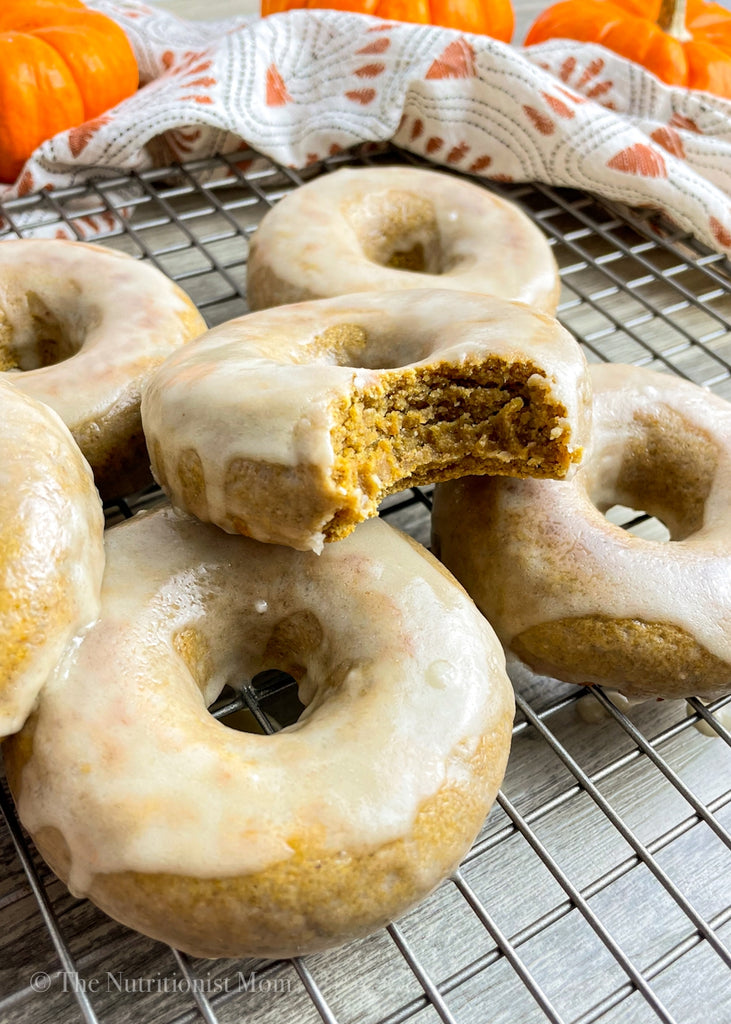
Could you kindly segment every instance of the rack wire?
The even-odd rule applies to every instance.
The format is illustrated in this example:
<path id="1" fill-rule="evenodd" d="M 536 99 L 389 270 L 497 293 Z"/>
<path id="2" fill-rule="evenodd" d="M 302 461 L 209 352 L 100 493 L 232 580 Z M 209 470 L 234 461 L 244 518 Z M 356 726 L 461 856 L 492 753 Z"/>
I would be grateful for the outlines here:
<path id="1" fill-rule="evenodd" d="M 116 924 L 87 902 L 74 899 L 44 865 L 19 823 L 6 788 L 0 786 L 0 847 L 4 868 L 0 883 L 0 1021 L 175 1024 L 245 1021 L 249 1024 L 433 1024 L 655 1024 L 729 1024 L 731 1018 L 731 735 L 723 716 L 731 696 L 706 707 L 697 700 L 653 702 L 630 708 L 600 688 L 585 690 L 531 675 L 513 663 L 517 710 L 509 768 L 497 803 L 458 872 L 417 908 L 386 930 L 334 952 L 288 962 L 194 960 Z M 562 274 L 559 318 L 579 339 L 590 361 L 626 361 L 686 377 L 731 399 L 731 276 L 729 263 L 650 211 L 634 211 L 580 192 L 533 185 L 481 184 L 520 204 L 548 236 Z M 92 240 L 154 263 L 191 294 L 211 326 L 246 312 L 245 281 L 248 242 L 265 210 L 306 180 L 345 165 L 425 162 L 387 146 L 367 145 L 296 173 L 249 151 L 23 197 L 0 207 L 0 239 L 40 233 Z M 300 710 L 292 679 L 272 671 L 222 694 L 211 711 L 233 727 L 270 731 L 295 720 Z M 431 493 L 424 487 L 385 501 L 381 514 L 428 544 Z M 162 500 L 153 488 L 106 506 L 109 525 Z M 662 540 L 662 526 L 638 511 L 615 509 L 614 514 L 628 529 Z"/>

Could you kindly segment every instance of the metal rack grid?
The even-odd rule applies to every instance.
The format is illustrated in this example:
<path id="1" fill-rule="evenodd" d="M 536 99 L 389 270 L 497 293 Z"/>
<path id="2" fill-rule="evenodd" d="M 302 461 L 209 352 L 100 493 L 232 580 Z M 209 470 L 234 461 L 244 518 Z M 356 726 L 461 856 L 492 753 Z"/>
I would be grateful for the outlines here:
<path id="1" fill-rule="evenodd" d="M 0 1021 L 209 1022 L 245 1021 L 249 1024 L 431 1024 L 436 1021 L 464 1024 L 651 1024 L 728 1024 L 731 1016 L 731 735 L 720 719 L 728 697 L 706 708 L 699 701 L 646 703 L 629 709 L 597 687 L 590 691 L 531 676 L 513 664 L 517 710 L 510 764 L 497 804 L 458 872 L 419 907 L 383 932 L 334 952 L 286 962 L 195 961 L 113 923 L 87 902 L 73 899 L 42 862 L 15 817 L 6 788 L 0 787 L 3 874 L 0 880 Z M 578 192 L 538 185 L 485 185 L 520 204 L 548 235 L 562 273 L 561 320 L 580 339 L 589 359 L 630 362 L 680 374 L 731 398 L 731 276 L 728 263 L 649 211 L 635 212 Z M 189 291 L 211 326 L 244 313 L 247 242 L 268 207 L 309 178 L 340 166 L 421 161 L 386 146 L 368 145 L 297 173 L 247 152 L 26 197 L 0 207 L 0 239 L 39 232 L 93 240 L 151 261 Z M 275 671 L 222 695 L 212 712 L 235 727 L 270 730 L 297 718 L 292 682 Z M 382 514 L 428 544 L 430 495 L 427 487 L 386 501 Z M 162 499 L 153 489 L 107 507 L 110 524 Z M 662 539 L 661 527 L 640 513 L 617 510 L 626 527 Z"/>

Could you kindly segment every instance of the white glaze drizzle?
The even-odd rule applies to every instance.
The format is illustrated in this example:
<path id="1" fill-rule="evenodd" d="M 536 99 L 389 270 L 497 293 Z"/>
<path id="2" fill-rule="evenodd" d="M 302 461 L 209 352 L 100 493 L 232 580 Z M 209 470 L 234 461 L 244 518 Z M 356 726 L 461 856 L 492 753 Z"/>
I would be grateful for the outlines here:
<path id="1" fill-rule="evenodd" d="M 108 532 L 102 613 L 96 625 L 66 657 L 42 694 L 31 759 L 24 768 L 19 803 L 20 818 L 31 832 L 50 825 L 61 831 L 71 852 L 71 889 L 83 894 L 95 873 L 132 870 L 218 877 L 257 872 L 292 855 L 291 841 L 313 829 L 331 852 L 369 850 L 409 832 L 422 802 L 465 771 L 454 749 L 467 755 L 513 710 L 502 650 L 489 626 L 460 587 L 411 543 L 379 519 L 368 522 L 319 557 L 236 537 L 166 509 L 139 517 Z M 306 609 L 322 627 L 322 640 L 297 656 L 308 667 L 299 690 L 308 707 L 297 724 L 271 737 L 238 733 L 215 721 L 205 708 L 226 681 L 235 683 L 267 666 L 263 651 L 277 621 Z M 173 636 L 191 627 L 206 639 L 213 668 L 204 698 L 173 646 Z"/>
<path id="2" fill-rule="evenodd" d="M 546 237 L 518 206 L 469 181 L 428 169 L 396 167 L 344 169 L 319 177 L 286 195 L 262 220 L 252 241 L 250 271 L 262 265 L 310 299 L 370 290 L 379 291 L 433 287 L 486 293 L 523 302 L 550 313 L 555 311 L 559 288 L 558 270 Z M 429 274 L 383 266 L 366 256 L 347 210 L 371 212 L 398 192 L 432 203 L 445 267 L 443 273 Z M 416 233 L 404 243 L 428 242 Z"/>
<path id="3" fill-rule="evenodd" d="M 0 736 L 13 733 L 22 726 L 45 680 L 52 671 L 66 643 L 97 617 L 104 557 L 103 548 L 104 516 L 89 468 L 65 425 L 52 410 L 22 394 L 8 383 L 0 379 L 0 553 L 3 559 L 0 568 L 0 655 L 13 637 L 12 649 L 18 652 L 15 622 L 26 623 L 27 634 L 22 656 L 14 669 L 11 655 L 9 675 L 0 680 Z"/>
<path id="4" fill-rule="evenodd" d="M 153 456 L 153 471 L 167 481 L 174 501 L 184 503 L 176 469 L 182 452 L 197 451 L 203 464 L 208 518 L 227 531 L 235 531 L 225 489 L 226 470 L 234 459 L 260 460 L 283 466 L 314 463 L 327 473 L 335 460 L 331 438 L 333 404 L 350 395 L 353 386 L 377 379 L 382 367 L 474 366 L 493 354 L 507 363 L 533 364 L 546 374 L 535 373 L 529 382 L 565 407 L 569 451 L 580 450 L 587 437 L 590 402 L 586 363 L 577 342 L 552 317 L 532 312 L 526 306 L 476 294 L 423 290 L 376 294 L 366 293 L 269 309 L 231 321 L 213 329 L 168 359 L 152 378 L 142 397 L 143 424 Z M 329 329 L 341 325 L 361 327 L 367 336 L 365 347 L 355 355 L 361 366 L 339 365 L 325 342 L 316 341 Z M 258 538 L 321 551 L 322 532 L 287 532 L 287 523 L 272 521 L 269 535 L 267 523 L 259 524 Z M 320 530 L 337 508 L 337 494 L 330 509 L 323 514 Z"/>
<path id="5" fill-rule="evenodd" d="M 671 376 L 616 363 L 591 366 L 594 393 L 594 418 L 591 445 L 578 471 L 570 481 L 501 481 L 497 521 L 488 543 L 481 530 L 479 483 L 439 485 L 434 508 L 434 529 L 441 539 L 443 559 L 485 610 L 506 645 L 527 629 L 557 619 L 590 616 L 673 624 L 687 631 L 711 653 L 731 664 L 731 405 L 708 390 Z M 614 505 L 613 486 L 619 476 L 638 413 L 662 423 L 666 409 L 678 411 L 686 422 L 716 442 L 718 458 L 701 528 L 683 540 L 662 543 L 637 537 L 608 521 L 597 506 Z M 511 584 L 500 588 L 500 609 L 486 590 L 502 575 Z"/>
<path id="6" fill-rule="evenodd" d="M 129 401 L 130 388 L 173 351 L 207 327 L 187 296 L 173 282 L 153 266 L 111 249 L 86 243 L 52 239 L 23 239 L 0 242 L 0 314 L 11 333 L 13 347 L 32 346 L 38 329 L 29 311 L 29 296 L 36 296 L 80 346 L 76 354 L 58 363 L 25 371 L 13 370 L 0 373 L 31 397 L 52 407 L 72 430 Z"/>

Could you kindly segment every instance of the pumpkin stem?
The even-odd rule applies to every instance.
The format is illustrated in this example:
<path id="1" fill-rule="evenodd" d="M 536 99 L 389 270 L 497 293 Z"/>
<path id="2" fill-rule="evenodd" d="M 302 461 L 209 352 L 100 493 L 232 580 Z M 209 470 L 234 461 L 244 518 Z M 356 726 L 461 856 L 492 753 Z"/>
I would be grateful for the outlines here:
<path id="1" fill-rule="evenodd" d="M 686 0 L 662 0 L 660 12 L 657 21 L 658 27 L 666 33 L 681 42 L 689 41 L 692 37 L 691 33 L 687 30 L 685 22 L 686 18 Z"/>

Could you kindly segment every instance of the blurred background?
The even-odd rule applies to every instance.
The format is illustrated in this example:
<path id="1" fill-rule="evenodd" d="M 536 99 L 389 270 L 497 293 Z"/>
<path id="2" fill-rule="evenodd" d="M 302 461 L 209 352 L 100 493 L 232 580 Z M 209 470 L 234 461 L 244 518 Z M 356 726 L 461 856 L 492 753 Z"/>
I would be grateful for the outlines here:
<path id="1" fill-rule="evenodd" d="M 237 14 L 254 14 L 259 12 L 259 0 L 147 0 L 151 3 L 169 10 L 184 18 L 212 20 L 225 18 Z M 521 43 L 528 28 L 538 13 L 550 4 L 553 0 L 513 0 L 516 23 L 513 42 L 517 44 Z M 724 6 L 731 6 L 731 0 L 724 0 Z"/>

